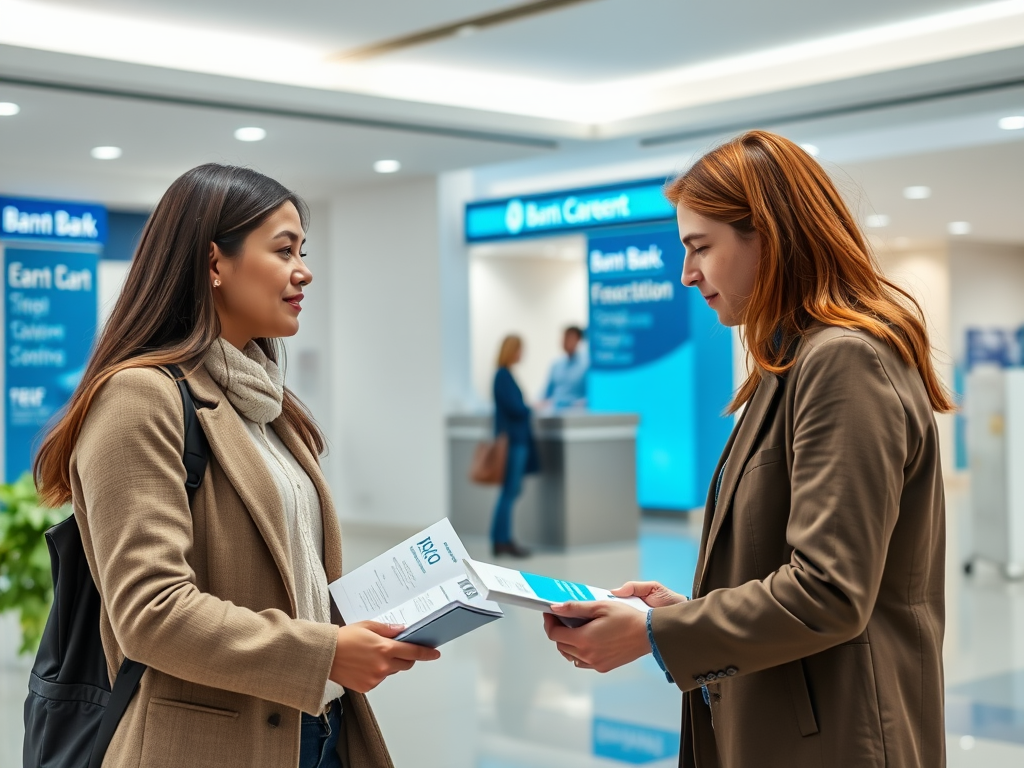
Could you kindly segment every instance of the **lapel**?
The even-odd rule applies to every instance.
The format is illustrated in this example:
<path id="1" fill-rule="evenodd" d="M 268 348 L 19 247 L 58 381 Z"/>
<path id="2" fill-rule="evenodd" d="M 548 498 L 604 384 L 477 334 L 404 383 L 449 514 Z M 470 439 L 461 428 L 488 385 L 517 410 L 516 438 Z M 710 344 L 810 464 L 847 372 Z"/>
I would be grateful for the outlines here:
<path id="1" fill-rule="evenodd" d="M 213 455 L 254 521 L 275 561 L 288 594 L 293 616 L 296 611 L 295 588 L 283 506 L 279 492 L 247 428 L 219 386 L 213 380 L 202 364 L 186 377 L 195 399 L 203 401 L 202 407 L 197 407 L 197 414 Z"/>
<path id="2" fill-rule="evenodd" d="M 712 514 L 710 526 L 706 526 L 701 551 L 701 561 L 698 569 L 699 577 L 695 582 L 693 596 L 696 597 L 706 575 L 707 567 L 716 538 L 731 509 L 733 497 L 744 467 L 753 449 L 766 417 L 780 389 L 778 377 L 773 374 L 762 374 L 762 380 L 735 429 L 722 455 L 710 488 L 705 514 Z M 724 462 L 725 469 L 716 504 L 715 495 L 718 478 Z"/>
<path id="3" fill-rule="evenodd" d="M 318 461 L 302 441 L 298 434 L 284 418 L 279 417 L 271 424 L 278 436 L 302 467 L 313 483 L 319 496 L 322 519 L 324 546 L 323 558 L 328 583 L 340 578 L 342 562 L 340 529 L 329 488 Z"/>

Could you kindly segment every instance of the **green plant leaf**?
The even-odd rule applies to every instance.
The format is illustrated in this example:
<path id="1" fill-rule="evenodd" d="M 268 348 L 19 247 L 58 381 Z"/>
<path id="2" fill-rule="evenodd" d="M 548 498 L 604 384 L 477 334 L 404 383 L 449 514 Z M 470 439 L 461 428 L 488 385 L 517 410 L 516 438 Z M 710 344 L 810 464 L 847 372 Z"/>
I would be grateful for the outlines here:
<path id="1" fill-rule="evenodd" d="M 0 611 L 18 611 L 22 636 L 21 653 L 31 653 L 38 647 L 52 601 L 51 567 L 44 536 L 47 530 L 67 517 L 71 512 L 69 507 L 53 509 L 41 505 L 30 473 L 25 473 L 15 483 L 0 484 Z"/>

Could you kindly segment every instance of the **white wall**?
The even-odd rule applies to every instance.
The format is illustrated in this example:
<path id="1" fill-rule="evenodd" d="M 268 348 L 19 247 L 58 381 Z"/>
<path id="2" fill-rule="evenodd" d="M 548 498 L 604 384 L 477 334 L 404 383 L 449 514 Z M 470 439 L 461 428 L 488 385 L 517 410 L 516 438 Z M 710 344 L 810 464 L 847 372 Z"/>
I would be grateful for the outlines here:
<path id="1" fill-rule="evenodd" d="M 950 242 L 950 277 L 952 285 L 951 324 L 952 350 L 957 362 L 964 361 L 966 332 L 967 327 L 994 327 L 1017 328 L 1024 324 L 1024 246 L 967 241 L 958 239 Z"/>
<path id="2" fill-rule="evenodd" d="M 949 389 L 953 390 L 953 371 L 954 363 L 952 348 L 950 256 L 944 243 L 898 250 L 880 249 L 878 255 L 880 265 L 887 277 L 910 293 L 919 303 L 924 314 L 933 350 L 933 359 L 937 373 Z M 952 414 L 936 414 L 944 473 L 949 474 L 955 471 L 954 418 Z"/>
<path id="3" fill-rule="evenodd" d="M 341 517 L 397 524 L 426 525 L 446 515 L 447 501 L 442 352 L 440 272 L 437 182 L 432 178 L 364 188 L 339 195 L 329 202 L 329 258 L 320 294 L 327 303 L 325 361 L 329 386 L 329 419 L 324 425 L 331 445 L 325 466 Z"/>
<path id="4" fill-rule="evenodd" d="M 504 254 L 498 251 L 482 257 L 475 248 L 470 260 L 469 278 L 472 378 L 475 391 L 482 402 L 490 403 L 496 360 L 501 341 L 506 334 L 515 333 L 522 337 L 524 345 L 523 360 L 513 371 L 526 399 L 530 402 L 541 397 L 552 362 L 562 353 L 563 329 L 570 324 L 586 327 L 588 316 L 586 253 L 583 238 L 573 238 L 555 257 L 547 256 L 540 250 L 533 252 L 514 251 Z"/>
<path id="5" fill-rule="evenodd" d="M 313 276 L 312 282 L 302 290 L 305 295 L 300 321 L 300 330 L 295 336 L 285 340 L 286 354 L 286 385 L 302 400 L 322 429 L 327 430 L 332 421 L 333 411 L 333 399 L 330 395 L 330 347 L 332 340 L 330 329 L 331 284 L 330 207 L 327 201 L 307 202 L 310 212 L 310 219 L 307 226 L 305 251 L 307 255 L 306 264 Z"/>

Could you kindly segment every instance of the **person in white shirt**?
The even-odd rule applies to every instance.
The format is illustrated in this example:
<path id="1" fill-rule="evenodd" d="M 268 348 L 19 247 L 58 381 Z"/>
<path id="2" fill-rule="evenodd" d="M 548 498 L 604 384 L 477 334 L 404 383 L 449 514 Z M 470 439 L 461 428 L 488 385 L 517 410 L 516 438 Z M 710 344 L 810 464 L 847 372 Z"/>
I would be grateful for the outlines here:
<path id="1" fill-rule="evenodd" d="M 543 398 L 543 404 L 552 409 L 559 409 L 585 406 L 587 394 L 586 387 L 586 377 L 589 366 L 589 356 L 580 345 L 585 333 L 579 326 L 571 326 L 565 329 L 563 337 L 563 348 L 565 355 L 554 362 L 551 368 L 548 381 Z"/>

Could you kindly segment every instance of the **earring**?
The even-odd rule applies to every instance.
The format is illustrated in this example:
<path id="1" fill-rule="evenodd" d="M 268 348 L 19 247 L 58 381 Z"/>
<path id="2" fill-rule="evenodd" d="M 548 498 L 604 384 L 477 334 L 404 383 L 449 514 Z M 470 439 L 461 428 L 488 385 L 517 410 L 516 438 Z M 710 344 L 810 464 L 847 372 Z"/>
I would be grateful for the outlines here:
<path id="1" fill-rule="evenodd" d="M 221 283 L 220 279 L 215 279 L 213 283 L 213 287 L 216 288 L 220 287 Z"/>

